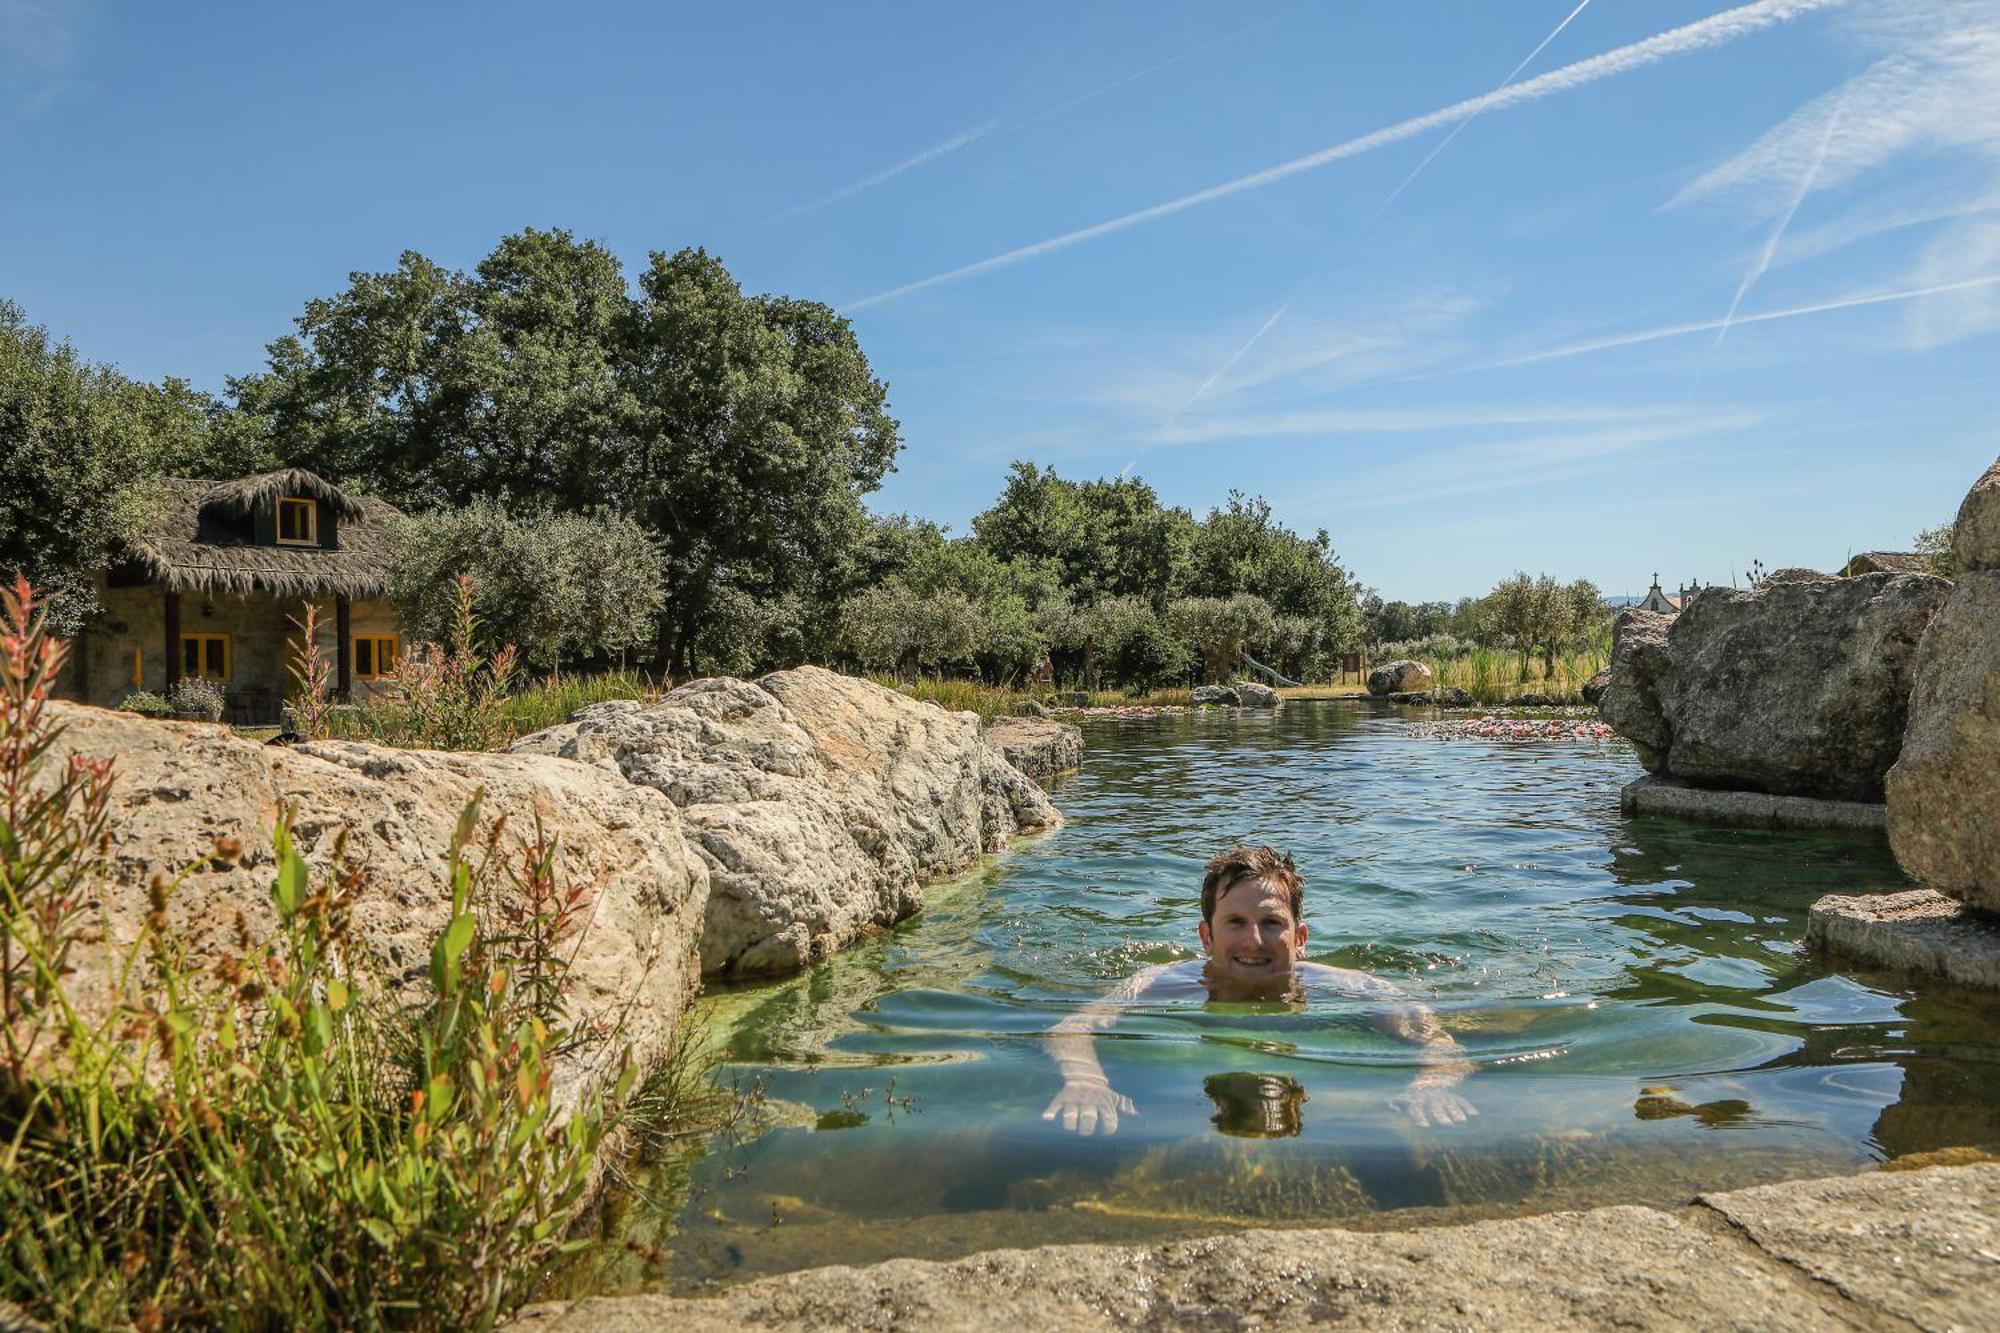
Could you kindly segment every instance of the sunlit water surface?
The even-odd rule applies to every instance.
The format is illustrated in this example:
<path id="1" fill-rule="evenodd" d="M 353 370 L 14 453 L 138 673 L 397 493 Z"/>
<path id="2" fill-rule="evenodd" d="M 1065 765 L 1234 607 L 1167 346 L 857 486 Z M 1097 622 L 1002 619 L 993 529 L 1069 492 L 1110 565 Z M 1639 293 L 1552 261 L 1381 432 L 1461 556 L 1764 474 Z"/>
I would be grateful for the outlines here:
<path id="1" fill-rule="evenodd" d="M 1401 712 L 1328 702 L 1090 724 L 1084 770 L 1052 785 L 1067 825 L 928 893 L 924 915 L 790 981 L 711 995 L 698 1010 L 727 1043 L 721 1077 L 755 1102 L 732 1130 L 656 1162 L 606 1211 L 606 1230 L 636 1243 L 590 1285 L 694 1289 L 807 1266 L 1054 1242 L 1152 1240 L 1254 1225 L 1392 1226 L 1621 1202 L 1672 1202 L 1704 1190 L 1855 1169 L 1903 1153 L 2000 1142 L 2000 1023 L 1967 998 L 1914 993 L 1893 979 L 1835 971 L 1799 950 L 1807 906 L 1822 893 L 1904 887 L 1880 837 L 1738 831 L 1620 817 L 1617 790 L 1640 771 L 1623 743 L 1426 740 Z M 1481 1113 L 1463 1125 L 1422 1128 L 1384 1104 L 1419 1068 L 1414 1052 L 1383 1033 L 1365 1001 L 1317 1001 L 1307 1007 L 1154 1005 L 1132 1011 L 1097 1044 L 1109 1081 L 1138 1105 L 1111 1137 L 1070 1135 L 1040 1116 L 1059 1083 L 1040 1039 L 1055 1023 L 1146 963 L 1196 957 L 1199 877 L 1206 858 L 1239 839 L 1291 849 L 1307 877 L 1308 956 L 1390 978 L 1436 1010 L 1478 1068 L 1459 1089 Z"/>

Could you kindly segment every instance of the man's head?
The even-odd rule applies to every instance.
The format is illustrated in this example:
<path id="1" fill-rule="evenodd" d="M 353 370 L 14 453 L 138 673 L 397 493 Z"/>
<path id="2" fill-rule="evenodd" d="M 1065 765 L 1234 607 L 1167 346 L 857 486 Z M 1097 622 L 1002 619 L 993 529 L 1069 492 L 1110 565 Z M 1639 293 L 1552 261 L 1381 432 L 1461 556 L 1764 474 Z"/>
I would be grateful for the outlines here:
<path id="1" fill-rule="evenodd" d="M 1303 882 L 1291 858 L 1267 846 L 1237 846 L 1209 861 L 1202 888 L 1200 938 L 1209 957 L 1208 972 L 1212 979 L 1256 984 L 1289 977 L 1295 971 L 1308 933 L 1302 919 Z"/>

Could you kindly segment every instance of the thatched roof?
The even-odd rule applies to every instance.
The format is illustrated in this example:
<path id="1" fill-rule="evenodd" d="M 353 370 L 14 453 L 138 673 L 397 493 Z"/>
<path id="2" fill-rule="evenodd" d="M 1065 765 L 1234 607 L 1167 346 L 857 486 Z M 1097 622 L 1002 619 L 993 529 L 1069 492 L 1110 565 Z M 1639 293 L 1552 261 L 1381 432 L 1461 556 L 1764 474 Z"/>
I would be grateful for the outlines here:
<path id="1" fill-rule="evenodd" d="M 1894 573 L 1932 573 L 1931 560 L 1923 554 L 1874 551 L 1853 556 L 1842 569 L 1842 573 L 1848 575 L 1883 572 Z"/>
<path id="2" fill-rule="evenodd" d="M 343 519 L 359 519 L 365 516 L 362 503 L 311 472 L 296 468 L 289 468 L 212 484 L 202 507 L 212 506 L 243 514 L 282 497 L 315 498 L 331 504 Z"/>
<path id="3" fill-rule="evenodd" d="M 225 482 L 172 478 L 160 479 L 153 521 L 128 545 L 127 554 L 151 578 L 176 591 L 237 594 L 260 590 L 287 597 L 342 595 L 355 598 L 379 597 L 388 592 L 395 555 L 390 527 L 400 512 L 378 499 L 350 496 L 310 473 L 293 469 Z M 330 503 L 340 515 L 337 549 L 267 545 L 227 537 L 230 528 L 203 522 L 204 513 L 243 515 L 260 500 L 271 500 L 284 495 L 311 496 Z"/>

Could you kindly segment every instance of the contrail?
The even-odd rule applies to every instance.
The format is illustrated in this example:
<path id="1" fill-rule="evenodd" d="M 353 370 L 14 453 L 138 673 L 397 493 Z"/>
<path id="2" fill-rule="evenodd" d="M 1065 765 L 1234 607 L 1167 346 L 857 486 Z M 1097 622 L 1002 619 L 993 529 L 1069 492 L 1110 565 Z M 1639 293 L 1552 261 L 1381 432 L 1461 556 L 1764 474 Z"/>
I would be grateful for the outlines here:
<path id="1" fill-rule="evenodd" d="M 869 189 L 926 163 L 965 147 L 994 130 L 1001 122 L 995 117 L 928 148 L 922 150 L 886 168 L 853 182 L 817 199 L 785 209 L 771 216 L 766 222 L 776 221 L 816 210 Z"/>
<path id="2" fill-rule="evenodd" d="M 1287 18 L 1308 6 L 1301 4 L 1282 10 L 1230 31 L 1188 50 L 1120 78 L 1110 83 L 1073 97 L 1008 125 L 1005 132 L 1010 134 L 1127 86 L 1258 29 Z"/>
<path id="3" fill-rule="evenodd" d="M 1691 52 L 1711 48 L 1825 8 L 1843 4 L 1846 0 L 1759 0 L 1551 72 L 1501 90 L 1472 98 L 1221 184 L 847 303 L 843 309 L 857 309 L 1006 267 L 1249 190 L 1261 188 L 1339 160 L 1353 157 L 1489 111 L 1526 103 Z"/>
<path id="4" fill-rule="evenodd" d="M 1214 385 L 1240 362 L 1281 320 L 1295 302 L 1316 283 L 1333 261 L 1331 256 L 1314 270 L 1308 277 L 1221 366 L 1207 378 L 1179 410 L 1184 411 L 1205 396 Z M 1422 173 L 1481 113 L 1475 112 L 1457 123 L 1450 132 L 1389 194 L 1357 229 L 1349 244 L 1367 232 Z M 1581 0 L 1541 42 L 1500 81 L 1494 92 L 1506 89 L 1535 58 L 1587 7 L 1591 0 Z"/>
<path id="5" fill-rule="evenodd" d="M 1830 144 L 1842 107 L 1837 102 L 1829 113 L 1814 157 L 1788 207 L 1767 239 L 1757 258 L 1738 286 L 1716 336 L 1713 347 L 1719 348 L 1727 334 L 1744 297 L 1769 268 L 1782 238 L 1803 202 L 1814 186 L 1827 156 Z"/>
<path id="6" fill-rule="evenodd" d="M 1725 325 L 1725 320 L 1712 320 L 1666 327 L 1618 337 L 1583 342 L 1495 362 L 1490 362 L 1413 378 L 1428 379 L 1494 369 L 1508 368 L 1717 330 Z M 1866 306 L 1905 301 L 1931 295 L 2000 284 L 2000 273 L 1918 288 L 1864 294 L 1818 303 L 1741 316 L 1732 321 L 1737 326 L 1761 323 Z"/>
<path id="7" fill-rule="evenodd" d="M 1306 6 L 1300 5 L 1268 15 L 1181 53 L 1011 123 L 998 116 L 875 173 L 814 200 L 789 207 L 765 219 L 766 224 L 813 211 L 865 191 L 924 164 L 965 147 L 990 134 L 1000 137 L 1012 134 L 1176 65 L 1250 32 L 1290 16 Z"/>

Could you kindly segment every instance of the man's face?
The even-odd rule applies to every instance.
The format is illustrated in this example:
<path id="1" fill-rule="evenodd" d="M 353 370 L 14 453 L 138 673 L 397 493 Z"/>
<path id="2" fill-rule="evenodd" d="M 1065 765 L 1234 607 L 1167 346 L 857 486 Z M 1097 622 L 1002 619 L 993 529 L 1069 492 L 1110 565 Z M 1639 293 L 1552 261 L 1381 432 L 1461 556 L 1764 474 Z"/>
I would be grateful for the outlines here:
<path id="1" fill-rule="evenodd" d="M 1306 940 L 1307 928 L 1293 917 L 1287 892 L 1259 877 L 1243 878 L 1228 886 L 1217 899 L 1211 919 L 1199 925 L 1200 940 L 1208 953 L 1210 978 L 1256 985 L 1288 977 L 1294 971 Z"/>

